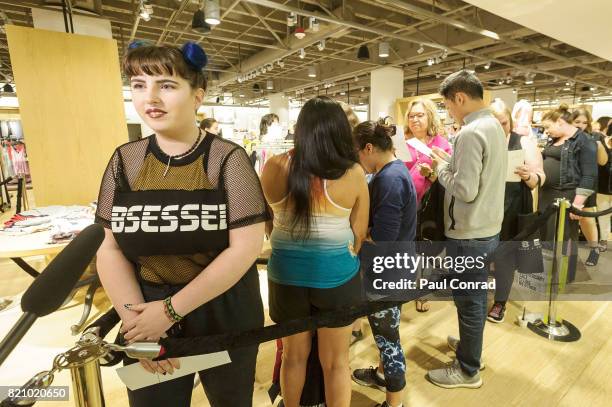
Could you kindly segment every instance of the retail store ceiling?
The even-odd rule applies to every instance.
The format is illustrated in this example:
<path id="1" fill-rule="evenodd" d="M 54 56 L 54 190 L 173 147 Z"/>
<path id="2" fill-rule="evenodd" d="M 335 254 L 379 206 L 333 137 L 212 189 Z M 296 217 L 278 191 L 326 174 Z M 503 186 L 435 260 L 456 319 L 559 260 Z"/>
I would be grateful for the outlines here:
<path id="1" fill-rule="evenodd" d="M 612 38 L 612 2 L 608 0 L 582 0 L 578 3 L 574 0 L 507 0 L 503 1 L 495 0 L 465 0 L 466 2 L 504 18 L 544 34 L 548 36 L 605 59 L 612 60 L 612 47 L 608 41 L 602 40 Z M 584 15 L 579 11 L 585 11 Z"/>
<path id="2" fill-rule="evenodd" d="M 257 103 L 269 93 L 284 92 L 293 98 L 305 99 L 319 93 L 326 93 L 349 99 L 351 103 L 367 102 L 370 70 L 386 65 L 402 67 L 405 73 L 404 94 L 410 96 L 416 92 L 417 80 L 420 94 L 435 92 L 443 76 L 464 66 L 476 71 L 489 88 L 515 88 L 521 97 L 548 99 L 566 96 L 589 97 L 595 94 L 612 96 L 612 65 L 608 43 L 601 39 L 597 47 L 607 47 L 607 54 L 585 45 L 577 39 L 574 7 L 557 7 L 555 0 L 554 12 L 568 21 L 553 32 L 546 31 L 558 22 L 547 13 L 539 13 L 520 25 L 471 4 L 481 0 L 283 0 L 220 0 L 220 22 L 207 35 L 192 31 L 192 19 L 201 2 L 194 0 L 148 0 L 154 11 L 147 22 L 140 17 L 141 0 L 72 0 L 76 14 L 80 5 L 85 5 L 110 22 L 121 55 L 132 39 L 148 40 L 154 43 L 180 45 L 189 40 L 199 42 L 209 53 L 210 98 L 231 94 L 230 102 Z M 49 8 L 49 4 L 59 0 L 0 0 L 0 22 L 32 27 L 31 7 Z M 0 28 L 0 83 L 12 77 L 5 33 Z M 305 29 L 305 38 L 297 39 L 293 34 L 295 27 L 288 27 L 287 18 L 290 12 L 297 12 L 299 24 Z M 358 60 L 357 53 L 362 44 L 369 48 L 370 60 Z M 612 1 L 599 1 L 604 9 L 599 15 L 612 16 Z M 379 57 L 379 44 L 384 41 L 390 44 L 389 57 Z M 492 3 L 504 5 L 520 0 L 483 1 L 490 8 Z M 310 28 L 310 17 L 317 17 L 319 28 L 317 32 Z M 528 3 L 549 4 L 553 0 L 537 1 Z M 590 41 L 596 42 L 600 36 L 591 35 Z M 266 89 L 268 81 L 272 81 L 273 90 Z M 594 21 L 585 15 L 585 24 Z M 314 68 L 316 77 L 308 76 Z M 567 34 L 559 35 L 567 27 Z"/>

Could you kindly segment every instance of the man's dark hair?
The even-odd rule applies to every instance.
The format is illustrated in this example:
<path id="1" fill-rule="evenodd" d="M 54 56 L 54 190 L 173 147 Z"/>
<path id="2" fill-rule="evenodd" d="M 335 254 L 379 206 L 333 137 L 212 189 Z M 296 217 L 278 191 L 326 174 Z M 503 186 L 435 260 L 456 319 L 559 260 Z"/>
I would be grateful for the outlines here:
<path id="1" fill-rule="evenodd" d="M 484 89 L 482 83 L 474 73 L 466 70 L 461 70 L 450 75 L 444 79 L 439 88 L 439 92 L 445 99 L 454 100 L 456 94 L 460 92 L 467 94 L 471 99 L 483 99 Z"/>

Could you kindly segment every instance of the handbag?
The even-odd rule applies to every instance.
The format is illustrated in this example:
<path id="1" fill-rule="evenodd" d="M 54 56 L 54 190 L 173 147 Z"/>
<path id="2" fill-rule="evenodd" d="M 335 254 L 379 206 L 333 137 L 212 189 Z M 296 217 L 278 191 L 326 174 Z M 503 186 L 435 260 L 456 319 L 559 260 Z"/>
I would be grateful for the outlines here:
<path id="1" fill-rule="evenodd" d="M 544 262 L 539 230 L 537 230 L 524 240 L 517 242 L 517 271 L 522 274 L 544 273 Z M 541 215 L 538 211 L 533 212 L 533 198 L 531 190 L 521 181 L 521 188 L 522 204 L 521 212 L 518 216 L 518 228 L 520 232 L 525 229 L 527 225 L 533 224 L 537 218 Z M 539 194 L 541 179 L 539 174 L 536 174 L 538 179 L 537 188 Z"/>
<path id="2" fill-rule="evenodd" d="M 416 245 L 417 253 L 422 253 L 426 256 L 438 256 L 444 249 L 444 243 L 445 238 L 444 231 L 444 200 L 445 190 L 443 186 L 436 180 L 424 195 L 421 201 L 421 205 L 417 212 Z"/>

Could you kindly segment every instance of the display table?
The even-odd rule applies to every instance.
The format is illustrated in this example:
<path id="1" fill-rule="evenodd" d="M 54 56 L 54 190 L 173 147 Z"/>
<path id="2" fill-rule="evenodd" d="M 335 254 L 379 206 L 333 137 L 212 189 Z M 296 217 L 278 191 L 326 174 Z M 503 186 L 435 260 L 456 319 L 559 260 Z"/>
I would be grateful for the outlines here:
<path id="1" fill-rule="evenodd" d="M 36 278 L 40 273 L 24 260 L 24 258 L 43 255 L 46 256 L 56 256 L 69 243 L 57 244 L 48 244 L 51 240 L 51 231 L 40 232 L 18 236 L 4 235 L 0 233 L 0 258 L 9 258 L 19 266 L 24 271 L 33 277 Z M 75 335 L 81 330 L 86 321 L 89 316 L 93 302 L 94 293 L 100 285 L 97 273 L 82 280 L 77 283 L 69 298 L 72 298 L 77 289 L 85 286 L 89 286 L 85 297 L 84 308 L 81 318 L 76 324 L 71 327 L 71 331 Z M 12 301 L 4 299 L 0 299 L 0 304 L 3 304 L 2 308 L 8 307 Z"/>

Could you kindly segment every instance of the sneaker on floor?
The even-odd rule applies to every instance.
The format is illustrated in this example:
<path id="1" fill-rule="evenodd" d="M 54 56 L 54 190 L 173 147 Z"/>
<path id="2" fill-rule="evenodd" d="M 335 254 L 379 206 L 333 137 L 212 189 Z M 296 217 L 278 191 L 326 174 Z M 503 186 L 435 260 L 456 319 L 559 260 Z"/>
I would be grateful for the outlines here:
<path id="1" fill-rule="evenodd" d="M 386 383 L 384 379 L 380 378 L 377 372 L 377 368 L 373 367 L 368 367 L 370 368 L 356 369 L 352 372 L 352 379 L 358 384 L 364 386 L 372 387 L 385 392 L 386 390 Z"/>
<path id="2" fill-rule="evenodd" d="M 590 251 L 589 255 L 585 263 L 588 266 L 596 266 L 598 262 L 600 253 L 598 248 L 592 248 Z"/>
<path id="3" fill-rule="evenodd" d="M 492 307 L 487 316 L 487 320 L 491 322 L 497 323 L 501 323 L 504 321 L 505 315 L 505 305 L 502 304 L 498 302 L 495 302 Z"/>
<path id="4" fill-rule="evenodd" d="M 449 348 L 455 352 L 456 352 L 457 349 L 459 344 L 459 338 L 449 335 L 447 338 L 447 344 Z M 480 369 L 481 371 L 485 369 L 485 365 L 482 357 L 481 356 Z"/>
<path id="5" fill-rule="evenodd" d="M 457 358 L 453 362 L 442 368 L 431 370 L 427 373 L 427 378 L 435 385 L 445 388 L 478 388 L 482 386 L 482 380 L 478 371 L 475 375 L 471 377 L 462 371 Z"/>
<path id="6" fill-rule="evenodd" d="M 351 337 L 350 340 L 350 345 L 352 345 L 357 342 L 363 339 L 364 337 L 363 333 L 360 329 L 359 331 L 352 331 Z"/>

